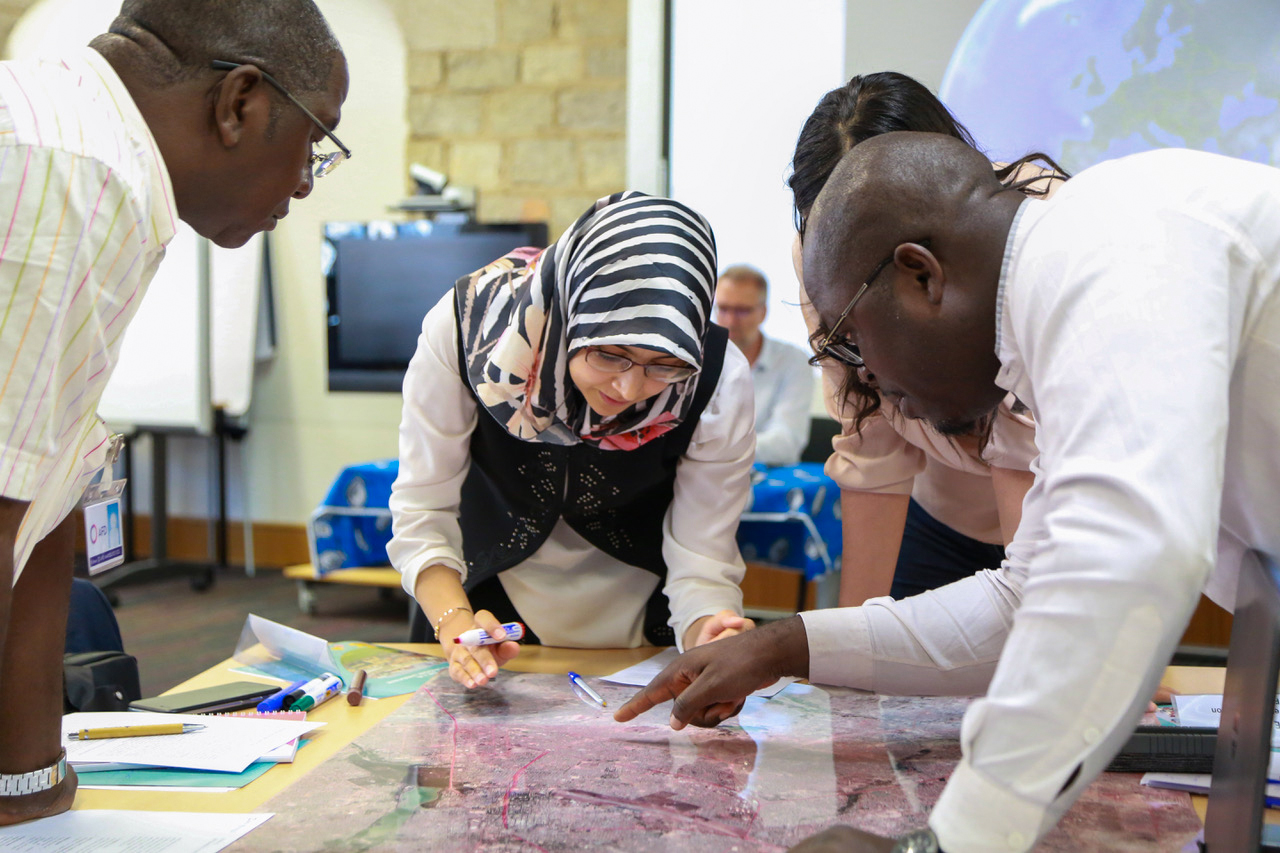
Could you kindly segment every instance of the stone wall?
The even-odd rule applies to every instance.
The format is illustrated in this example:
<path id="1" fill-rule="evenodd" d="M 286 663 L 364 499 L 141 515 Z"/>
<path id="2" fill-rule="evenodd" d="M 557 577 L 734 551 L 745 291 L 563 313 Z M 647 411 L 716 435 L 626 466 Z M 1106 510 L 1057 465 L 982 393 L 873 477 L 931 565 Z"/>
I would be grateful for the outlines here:
<path id="1" fill-rule="evenodd" d="M 447 174 L 451 182 L 479 189 L 479 218 L 486 221 L 543 220 L 550 224 L 552 240 L 598 197 L 625 188 L 625 93 L 627 0 L 396 0 L 409 50 L 408 162 L 420 162 Z"/>
<path id="2" fill-rule="evenodd" d="M 397 12 L 410 54 L 408 66 L 410 136 L 406 158 L 446 173 L 454 184 L 476 187 L 479 193 L 479 218 L 485 221 L 536 220 L 549 222 L 552 240 L 598 197 L 625 188 L 625 95 L 627 0 L 387 0 Z M 33 0 L 0 0 L 0 39 L 6 39 L 11 27 Z"/>

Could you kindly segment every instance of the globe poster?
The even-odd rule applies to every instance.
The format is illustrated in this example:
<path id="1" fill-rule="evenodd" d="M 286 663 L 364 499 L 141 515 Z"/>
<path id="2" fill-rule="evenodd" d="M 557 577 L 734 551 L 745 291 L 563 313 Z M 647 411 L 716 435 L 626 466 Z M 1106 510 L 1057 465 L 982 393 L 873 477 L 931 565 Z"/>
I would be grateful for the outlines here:
<path id="1" fill-rule="evenodd" d="M 1280 166 L 1280 2 L 1266 0 L 987 0 L 971 20 L 950 61 L 939 94 L 993 161 L 1008 161 L 1034 151 L 1046 152 L 1073 173 L 1101 161 L 1156 148 L 1182 146 Z"/>

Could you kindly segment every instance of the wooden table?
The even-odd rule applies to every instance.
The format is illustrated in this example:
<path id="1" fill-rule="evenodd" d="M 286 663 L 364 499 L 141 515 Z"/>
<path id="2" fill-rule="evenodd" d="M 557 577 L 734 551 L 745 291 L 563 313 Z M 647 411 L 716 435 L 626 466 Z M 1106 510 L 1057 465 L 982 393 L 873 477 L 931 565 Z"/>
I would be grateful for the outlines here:
<path id="1" fill-rule="evenodd" d="M 277 765 L 258 779 L 232 792 L 173 792 L 110 790 L 79 790 L 73 809 L 118 809 L 238 813 L 253 812 L 273 796 L 295 782 L 405 703 L 411 694 L 376 700 L 367 699 L 358 707 L 351 706 L 341 697 L 326 702 L 308 714 L 308 719 L 328 723 L 314 734 L 306 747 L 299 750 L 294 763 Z M 562 673 L 573 670 L 585 675 L 605 675 L 642 661 L 661 651 L 657 648 L 591 650 L 528 646 L 505 667 L 515 672 Z M 238 680 L 271 681 L 230 671 L 239 664 L 228 659 L 175 687 L 170 692 L 185 691 Z M 438 644 L 388 644 L 392 647 L 439 655 L 441 650 Z"/>

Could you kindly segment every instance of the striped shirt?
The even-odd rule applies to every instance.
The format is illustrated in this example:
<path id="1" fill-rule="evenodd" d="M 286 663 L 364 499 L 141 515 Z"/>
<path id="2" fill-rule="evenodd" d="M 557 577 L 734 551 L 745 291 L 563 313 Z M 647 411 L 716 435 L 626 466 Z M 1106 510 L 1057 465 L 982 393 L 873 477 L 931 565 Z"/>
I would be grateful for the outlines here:
<path id="1" fill-rule="evenodd" d="M 14 583 L 35 546 L 67 516 L 105 460 L 110 437 L 95 410 L 118 356 L 124 332 L 175 231 L 178 217 L 168 173 L 144 118 L 112 67 L 96 52 L 88 48 L 62 60 L 0 62 L 0 496 L 31 503 L 17 535 L 14 554 Z"/>

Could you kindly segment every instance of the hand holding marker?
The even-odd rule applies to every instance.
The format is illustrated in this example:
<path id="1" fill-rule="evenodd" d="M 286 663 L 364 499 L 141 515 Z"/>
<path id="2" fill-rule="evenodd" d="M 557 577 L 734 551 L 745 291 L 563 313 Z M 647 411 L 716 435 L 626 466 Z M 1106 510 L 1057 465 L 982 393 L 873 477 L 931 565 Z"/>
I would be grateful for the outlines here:
<path id="1" fill-rule="evenodd" d="M 454 639 L 454 643 L 465 646 L 476 646 L 493 645 L 508 641 L 517 641 L 523 638 L 525 631 L 523 624 L 518 622 L 511 622 L 500 625 L 506 635 L 500 639 L 491 637 L 484 629 L 472 629 L 463 632 Z"/>

